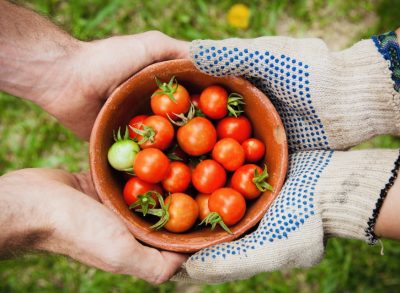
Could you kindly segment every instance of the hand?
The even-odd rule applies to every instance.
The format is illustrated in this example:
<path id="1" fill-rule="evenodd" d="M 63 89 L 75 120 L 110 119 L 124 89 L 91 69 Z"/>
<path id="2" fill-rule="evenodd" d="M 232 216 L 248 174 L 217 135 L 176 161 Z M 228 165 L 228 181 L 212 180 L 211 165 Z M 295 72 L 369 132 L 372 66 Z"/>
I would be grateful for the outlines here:
<path id="1" fill-rule="evenodd" d="M 188 43 L 173 39 L 157 31 L 151 31 L 135 35 L 112 37 L 107 39 L 89 42 L 82 42 L 70 36 L 46 19 L 30 10 L 3 0 L 0 0 L 0 26 L 2 30 L 0 37 L 0 62 L 2 70 L 0 72 L 0 90 L 27 99 L 31 100 L 53 115 L 80 137 L 88 139 L 95 119 L 104 102 L 110 94 L 118 85 L 143 68 L 155 62 L 171 59 L 188 58 Z"/>
<path id="2" fill-rule="evenodd" d="M 364 150 L 351 152 L 319 151 L 303 151 L 291 155 L 287 180 L 279 195 L 260 223 L 256 231 L 234 242 L 225 243 L 204 249 L 190 257 L 185 264 L 185 269 L 175 276 L 175 280 L 205 283 L 219 283 L 248 278 L 260 272 L 273 271 L 298 267 L 309 267 L 316 264 L 322 259 L 324 252 L 324 242 L 327 238 L 336 237 L 359 239 L 374 243 L 376 239 L 374 231 L 375 221 L 387 192 L 397 175 L 399 162 L 399 152 L 395 150 Z"/>
<path id="3" fill-rule="evenodd" d="M 157 31 L 153 31 L 135 35 L 114 37 L 87 43 L 79 42 L 68 59 L 64 68 L 60 66 L 57 74 L 63 75 L 56 80 L 59 84 L 52 87 L 50 92 L 47 92 L 45 97 L 40 100 L 40 106 L 60 120 L 60 122 L 84 139 L 88 139 L 95 119 L 105 101 L 115 88 L 134 74 L 150 64 L 164 60 L 184 58 L 188 58 L 188 46 L 186 42 L 173 39 Z"/>
<path id="4" fill-rule="evenodd" d="M 375 225 L 382 203 L 395 179 L 399 168 L 398 151 L 385 150 L 337 152 L 328 149 L 346 148 L 377 134 L 386 133 L 398 133 L 399 129 L 395 122 L 399 109 L 395 102 L 400 96 L 394 89 L 387 63 L 375 47 L 372 41 L 362 41 L 344 52 L 330 53 L 322 41 L 310 39 L 300 40 L 276 37 L 250 40 L 200 41 L 192 42 L 191 55 L 199 69 L 214 75 L 243 75 L 265 91 L 275 105 L 285 125 L 291 153 L 287 180 L 278 197 L 265 215 L 256 231 L 239 240 L 207 248 L 190 257 L 182 271 L 175 278 L 198 282 L 217 283 L 249 277 L 259 272 L 311 266 L 319 262 L 324 253 L 324 240 L 329 237 L 340 237 L 362 239 L 372 243 L 376 242 Z M 365 120 L 371 121 L 365 126 Z"/>
<path id="5" fill-rule="evenodd" d="M 249 79 L 267 94 L 279 112 L 286 128 L 290 151 L 317 149 L 346 149 L 379 134 L 400 134 L 400 95 L 396 86 L 400 86 L 400 76 L 395 74 L 400 68 L 389 68 L 388 60 L 394 61 L 390 64 L 400 64 L 398 60 L 391 60 L 390 50 L 400 53 L 395 33 L 359 42 L 350 48 L 340 52 L 331 52 L 321 39 L 295 39 L 284 37 L 265 37 L 254 39 L 230 39 L 222 41 L 196 41 L 191 44 L 191 56 L 193 61 L 200 70 L 213 75 L 242 75 Z"/>
<path id="6" fill-rule="evenodd" d="M 141 245 L 131 234 L 120 219 L 115 214 L 99 203 L 90 178 L 89 174 L 70 174 L 60 170 L 44 169 L 26 169 L 6 174 L 0 178 L 0 197 L 1 207 L 8 207 L 2 210 L 0 217 L 1 234 L 0 239 L 0 254 L 14 254 L 19 250 L 42 250 L 67 255 L 82 263 L 110 272 L 135 276 L 152 283 L 159 284 L 169 279 L 187 258 L 183 255 L 159 250 Z"/>

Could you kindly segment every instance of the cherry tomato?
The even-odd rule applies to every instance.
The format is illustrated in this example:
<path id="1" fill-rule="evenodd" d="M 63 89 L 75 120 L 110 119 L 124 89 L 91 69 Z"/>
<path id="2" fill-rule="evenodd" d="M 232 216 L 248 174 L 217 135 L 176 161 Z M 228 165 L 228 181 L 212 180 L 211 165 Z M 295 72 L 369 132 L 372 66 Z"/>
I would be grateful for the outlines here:
<path id="1" fill-rule="evenodd" d="M 185 191 L 188 187 L 191 181 L 191 171 L 189 167 L 185 164 L 181 162 L 177 161 L 170 162 L 170 168 L 167 177 L 161 182 L 165 190 L 172 193 Z"/>
<path id="2" fill-rule="evenodd" d="M 169 116 L 172 120 L 176 120 L 178 118 L 175 114 L 187 113 L 190 107 L 190 97 L 188 91 L 181 85 L 177 83 L 174 76 L 167 85 L 167 83 L 158 83 L 159 87 L 153 94 L 151 100 L 151 109 L 155 114 L 163 116 L 167 118 Z"/>
<path id="3" fill-rule="evenodd" d="M 224 169 L 220 164 L 213 160 L 204 160 L 199 163 L 195 168 L 192 173 L 192 182 L 194 186 L 199 192 L 204 193 L 211 193 L 217 189 L 223 187 L 226 181 L 226 173 Z"/>
<path id="4" fill-rule="evenodd" d="M 219 214 L 223 221 L 227 226 L 231 226 L 235 224 L 241 220 L 245 213 L 246 209 L 246 203 L 244 197 L 237 191 L 231 188 L 220 188 L 213 192 L 210 196 L 208 200 L 208 205 L 210 212 L 215 212 Z"/>
<path id="5" fill-rule="evenodd" d="M 235 139 L 240 143 L 251 137 L 252 129 L 251 123 L 244 115 L 237 117 L 227 117 L 219 121 L 217 125 L 217 133 L 219 139 L 224 138 L 231 138 Z"/>
<path id="6" fill-rule="evenodd" d="M 212 152 L 212 158 L 223 166 L 227 171 L 233 171 L 240 167 L 244 162 L 245 158 L 245 154 L 243 149 L 241 145 L 234 139 L 230 138 L 225 138 L 218 141 L 215 145 Z"/>
<path id="7" fill-rule="evenodd" d="M 129 136 L 128 131 L 125 131 L 124 137 L 120 136 L 122 135 L 119 129 L 115 139 L 116 140 L 111 146 L 108 151 L 107 157 L 110 164 L 114 169 L 121 171 L 131 171 L 133 163 L 137 154 L 140 150 L 139 145 L 127 137 Z"/>
<path id="8" fill-rule="evenodd" d="M 254 164 L 246 164 L 237 169 L 234 173 L 231 179 L 231 183 L 233 188 L 239 192 L 247 199 L 253 199 L 259 196 L 262 191 L 268 190 L 272 190 L 272 187 L 264 180 L 269 177 L 265 169 L 264 171 L 258 166 Z M 259 177 L 255 177 L 256 169 Z M 252 179 L 256 179 L 257 185 Z"/>
<path id="9" fill-rule="evenodd" d="M 202 117 L 196 117 L 191 120 L 185 125 L 179 128 L 177 132 L 177 140 L 180 147 L 188 154 L 192 156 L 199 156 L 207 153 L 211 151 L 214 146 L 216 142 L 216 131 L 214 127 L 211 122 L 207 119 Z"/>
<path id="10" fill-rule="evenodd" d="M 161 181 L 167 177 L 170 165 L 170 163 L 167 157 L 163 152 L 158 149 L 154 148 L 149 148 L 140 151 L 137 155 L 133 165 L 133 169 L 136 175 L 141 179 L 147 182 L 152 183 L 156 183 Z"/>
<path id="11" fill-rule="evenodd" d="M 150 147 L 159 149 L 164 150 L 170 145 L 174 137 L 174 129 L 170 121 L 162 116 L 157 115 L 153 115 L 146 118 L 143 122 L 143 128 L 144 129 L 140 130 L 141 134 L 137 136 L 138 142 L 142 149 L 150 148 Z"/>
<path id="12" fill-rule="evenodd" d="M 199 107 L 204 114 L 208 117 L 212 119 L 220 119 L 226 116 L 228 112 L 227 104 L 228 102 L 228 94 L 226 90 L 222 87 L 217 85 L 213 85 L 208 87 L 203 90 L 200 96 L 200 100 Z"/>
<path id="13" fill-rule="evenodd" d="M 143 129 L 142 122 L 149 116 L 147 115 L 139 115 L 134 117 L 129 121 L 128 126 L 129 124 L 128 130 L 129 128 L 129 135 L 131 139 L 138 140 L 136 139 L 138 135 L 138 134 L 132 130 L 135 128 L 141 130 Z"/>
<path id="14" fill-rule="evenodd" d="M 155 191 L 161 194 L 162 194 L 162 190 L 160 186 L 157 184 L 152 184 L 144 181 L 137 177 L 133 177 L 127 181 L 124 187 L 123 192 L 123 196 L 125 201 L 127 205 L 130 205 L 138 200 L 138 195 L 142 195 L 146 193 L 146 192 Z M 157 203 L 157 198 L 154 192 L 151 196 Z M 154 205 L 150 205 L 150 208 L 154 208 L 156 206 Z M 141 207 L 135 207 L 137 208 L 135 209 L 139 208 Z"/>
<path id="15" fill-rule="evenodd" d="M 251 162 L 251 163 L 259 161 L 264 156 L 265 152 L 265 146 L 263 142 L 255 138 L 251 138 L 246 140 L 242 143 L 242 145 L 245 155 L 245 159 L 247 162 Z"/>
<path id="16" fill-rule="evenodd" d="M 194 224 L 198 217 L 199 209 L 197 204 L 195 200 L 190 196 L 184 193 L 174 193 L 165 198 L 165 204 L 170 207 L 168 208 L 169 218 L 168 222 L 164 226 L 167 230 L 171 232 L 178 233 L 186 231 L 191 228 Z"/>
<path id="17" fill-rule="evenodd" d="M 208 201 L 210 194 L 199 193 L 196 197 L 195 199 L 198 205 L 199 209 L 199 220 L 202 221 L 205 219 L 210 212 L 209 208 L 208 207 Z"/>

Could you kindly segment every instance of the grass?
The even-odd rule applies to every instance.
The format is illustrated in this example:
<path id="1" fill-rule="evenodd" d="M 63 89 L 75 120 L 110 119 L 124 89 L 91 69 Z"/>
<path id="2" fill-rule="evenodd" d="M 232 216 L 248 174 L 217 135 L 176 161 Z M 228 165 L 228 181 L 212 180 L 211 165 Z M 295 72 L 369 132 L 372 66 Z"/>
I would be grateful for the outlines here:
<path id="1" fill-rule="evenodd" d="M 345 32 L 331 40 L 332 45 L 340 39 L 343 47 L 363 37 L 397 28 L 400 11 L 400 1 L 386 0 L 365 1 L 327 0 L 293 0 L 241 1 L 251 7 L 251 21 L 248 30 L 238 30 L 230 27 L 226 21 L 226 11 L 234 2 L 225 0 L 197 1 L 176 0 L 128 1 L 117 0 L 111 1 L 99 0 L 81 1 L 33 0 L 25 4 L 49 17 L 76 37 L 85 40 L 100 38 L 116 34 L 131 34 L 152 29 L 160 30 L 174 37 L 190 40 L 198 38 L 254 37 L 262 35 L 279 34 L 298 36 L 311 35 L 323 37 L 328 41 L 331 33 L 338 27 L 346 27 Z M 313 268 L 261 274 L 247 280 L 218 285 L 201 286 L 198 291 L 207 292 L 369 292 L 394 292 L 400 287 L 400 246 L 394 241 L 384 241 L 385 256 L 380 256 L 380 247 L 370 247 L 357 241 L 334 239 L 328 242 L 325 259 Z M 0 174 L 19 168 L 48 166 L 77 171 L 88 168 L 87 157 L 88 145 L 77 138 L 54 119 L 33 104 L 5 94 L 0 94 Z M 33 254 L 10 260 L 0 261 L 0 292 L 173 292 L 176 285 L 170 282 L 157 287 L 131 277 L 114 275 L 89 268 L 61 256 Z M 400 148 L 400 139 L 389 136 L 381 136 L 363 144 L 357 148 Z"/>

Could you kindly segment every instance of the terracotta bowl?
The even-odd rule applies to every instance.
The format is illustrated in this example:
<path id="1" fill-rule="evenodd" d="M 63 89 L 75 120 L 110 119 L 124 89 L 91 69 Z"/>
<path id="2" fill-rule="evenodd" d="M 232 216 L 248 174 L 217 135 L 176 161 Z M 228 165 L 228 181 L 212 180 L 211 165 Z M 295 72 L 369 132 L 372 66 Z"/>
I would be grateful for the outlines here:
<path id="1" fill-rule="evenodd" d="M 266 96 L 249 82 L 239 77 L 225 77 L 219 78 L 207 75 L 201 72 L 188 60 L 175 60 L 155 64 L 144 69 L 129 79 L 116 89 L 106 102 L 98 116 L 91 135 L 90 144 L 90 164 L 92 177 L 95 187 L 102 202 L 120 216 L 134 236 L 145 244 L 165 250 L 190 253 L 218 243 L 230 241 L 240 236 L 258 223 L 278 194 L 284 182 L 287 169 L 288 160 L 287 141 L 283 125 L 274 107 Z M 124 127 L 132 117 L 139 114 L 150 113 L 150 96 L 157 88 L 154 80 L 155 76 L 164 81 L 168 81 L 172 76 L 176 76 L 177 80 L 188 89 L 190 93 L 199 93 L 204 88 L 210 85 L 219 84 L 226 88 L 229 92 L 236 92 L 242 94 L 246 102 L 245 110 L 246 114 L 253 124 L 254 136 L 262 140 L 266 145 L 266 154 L 265 159 L 270 176 L 268 181 L 274 188 L 274 192 L 265 192 L 257 199 L 250 203 L 243 219 L 237 224 L 231 228 L 233 235 L 229 234 L 218 228 L 213 231 L 208 227 L 197 228 L 186 233 L 178 234 L 171 233 L 163 229 L 156 231 L 150 229 L 152 222 L 129 210 L 122 197 L 122 192 L 124 181 L 122 174 L 112 169 L 107 160 L 107 152 L 113 141 L 113 131 L 120 127 Z"/>

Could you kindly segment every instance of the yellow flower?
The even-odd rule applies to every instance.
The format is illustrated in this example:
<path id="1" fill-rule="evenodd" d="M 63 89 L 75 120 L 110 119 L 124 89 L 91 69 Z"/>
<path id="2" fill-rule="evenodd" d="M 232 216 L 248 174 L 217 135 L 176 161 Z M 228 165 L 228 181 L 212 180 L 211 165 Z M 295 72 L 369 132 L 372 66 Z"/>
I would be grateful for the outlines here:
<path id="1" fill-rule="evenodd" d="M 233 27 L 244 29 L 247 29 L 249 24 L 250 10 L 246 5 L 239 3 L 238 4 L 234 4 L 229 10 L 227 16 L 227 20 L 229 24 Z"/>

